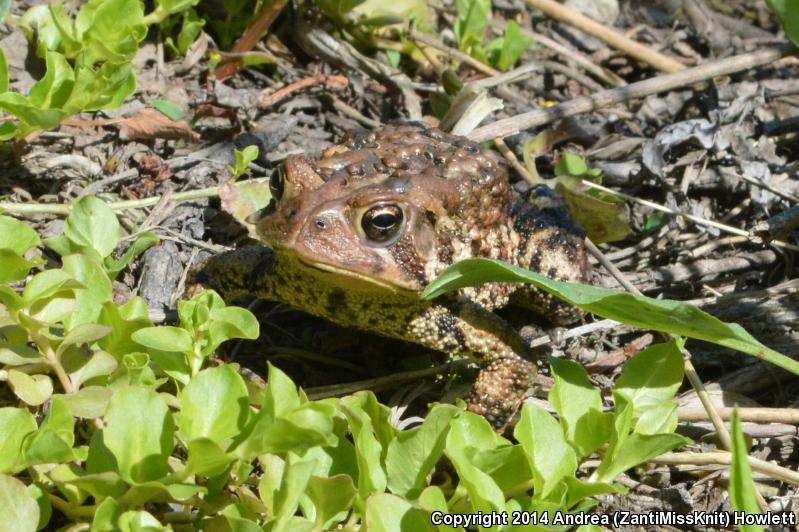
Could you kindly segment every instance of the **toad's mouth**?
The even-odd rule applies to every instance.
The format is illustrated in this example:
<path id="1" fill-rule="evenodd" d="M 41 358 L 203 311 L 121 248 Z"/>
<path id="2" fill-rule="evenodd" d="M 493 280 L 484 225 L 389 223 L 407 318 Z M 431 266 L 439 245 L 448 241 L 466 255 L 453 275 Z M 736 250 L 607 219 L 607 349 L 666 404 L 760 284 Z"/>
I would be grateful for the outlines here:
<path id="1" fill-rule="evenodd" d="M 371 275 L 336 266 L 328 263 L 311 259 L 298 253 L 294 249 L 280 246 L 273 246 L 274 251 L 280 255 L 285 256 L 305 268 L 318 272 L 334 276 L 339 279 L 344 279 L 364 282 L 369 285 L 378 287 L 396 294 L 406 294 L 410 296 L 418 297 L 421 288 L 402 282 L 389 282 L 381 278 Z"/>

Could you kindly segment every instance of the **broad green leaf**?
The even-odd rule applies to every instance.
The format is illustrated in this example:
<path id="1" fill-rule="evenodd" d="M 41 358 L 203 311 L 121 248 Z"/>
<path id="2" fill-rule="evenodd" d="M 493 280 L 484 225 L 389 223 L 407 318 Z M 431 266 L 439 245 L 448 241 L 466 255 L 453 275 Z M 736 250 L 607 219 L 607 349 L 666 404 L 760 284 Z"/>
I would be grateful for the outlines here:
<path id="1" fill-rule="evenodd" d="M 175 121 L 183 119 L 185 115 L 180 107 L 170 101 L 162 99 L 153 99 L 149 101 L 149 105 L 156 109 L 169 119 Z"/>
<path id="2" fill-rule="evenodd" d="M 174 423 L 170 412 L 164 399 L 151 389 L 137 386 L 124 386 L 115 390 L 105 415 L 106 426 L 103 430 L 104 445 L 113 455 L 116 461 L 118 471 L 124 480 L 131 482 L 144 482 L 161 478 L 167 473 L 167 460 L 173 449 Z"/>
<path id="3" fill-rule="evenodd" d="M 532 40 L 525 36 L 520 26 L 514 20 L 509 20 L 506 26 L 504 34 L 502 38 L 502 45 L 497 58 L 494 63 L 498 69 L 504 71 L 509 69 L 515 65 L 521 58 Z"/>
<path id="4" fill-rule="evenodd" d="M 227 440 L 240 433 L 245 427 L 249 411 L 248 392 L 243 379 L 229 364 L 214 368 L 206 369 L 195 375 L 179 395 L 181 408 L 175 419 L 182 435 L 187 442 L 199 438 L 208 438 L 223 446 Z"/>
<path id="5" fill-rule="evenodd" d="M 243 441 L 238 442 L 232 453 L 237 457 L 248 460 L 265 453 L 282 453 L 290 451 L 300 453 L 307 449 L 321 445 L 331 446 L 335 444 L 335 439 L 332 433 L 335 410 L 333 406 L 320 402 L 310 402 L 277 418 L 270 416 L 264 408 L 253 416 L 248 430 L 243 433 Z"/>
<path id="6" fill-rule="evenodd" d="M 669 409 L 674 409 L 674 397 L 682 382 L 684 365 L 681 347 L 684 342 L 673 340 L 666 343 L 652 345 L 626 362 L 623 370 L 613 389 L 614 398 L 623 397 L 626 403 L 633 405 L 633 418 L 643 420 L 636 425 L 636 432 L 647 434 L 658 432 L 672 432 L 676 427 L 676 416 L 673 420 L 673 425 L 662 426 L 662 421 Z M 652 415 L 652 410 L 657 410 L 657 415 Z"/>
<path id="7" fill-rule="evenodd" d="M 330 477 L 311 476 L 305 494 L 311 501 L 315 509 L 315 522 L 318 530 L 328 530 L 332 529 L 347 516 L 357 493 L 357 490 L 350 475 L 341 474 Z"/>
<path id="8" fill-rule="evenodd" d="M 119 532 L 163 531 L 170 530 L 163 526 L 153 515 L 145 511 L 135 511 L 131 510 L 123 513 L 119 518 L 117 523 Z"/>
<path id="9" fill-rule="evenodd" d="M 21 366 L 25 364 L 34 364 L 44 361 L 44 357 L 40 352 L 33 348 L 23 344 L 15 344 L 4 347 L 0 347 L 0 364 L 6 364 L 10 366 Z"/>
<path id="10" fill-rule="evenodd" d="M 84 382 L 96 377 L 109 375 L 117 369 L 118 363 L 116 359 L 110 354 L 102 350 L 96 350 L 85 363 L 80 368 L 69 373 L 70 379 L 76 388 L 80 388 Z"/>
<path id="11" fill-rule="evenodd" d="M 550 362 L 554 379 L 554 384 L 549 394 L 549 400 L 557 412 L 567 440 L 576 446 L 581 456 L 587 456 L 606 442 L 610 434 L 613 415 L 602 412 L 602 401 L 598 390 L 593 387 L 584 368 L 578 364 L 569 360 L 553 358 Z"/>
<path id="12" fill-rule="evenodd" d="M 490 16 L 491 10 L 491 4 L 490 0 L 456 0 L 455 5 L 457 16 L 455 24 L 453 28 L 455 33 L 458 44 L 458 48 L 462 51 L 469 53 L 471 47 L 481 45 L 484 35 L 487 21 Z"/>
<path id="13" fill-rule="evenodd" d="M 661 454 L 683 445 L 689 444 L 691 440 L 677 434 L 656 434 L 650 435 L 633 433 L 621 444 L 615 452 L 606 454 L 596 472 L 598 482 L 611 482 L 619 475 L 625 471 Z"/>
<path id="14" fill-rule="evenodd" d="M 365 498 L 369 495 L 385 492 L 387 482 L 386 473 L 381 462 L 381 457 L 383 450 L 373 431 L 371 419 L 366 418 L 358 428 L 352 427 L 359 471 L 358 484 L 358 491 L 361 498 Z"/>
<path id="15" fill-rule="evenodd" d="M 253 314 L 249 311 L 243 308 L 235 307 L 224 307 L 226 308 L 212 310 L 210 314 L 210 323 L 208 328 L 208 332 L 210 340 L 207 350 L 209 354 L 214 351 L 223 342 L 229 339 L 235 338 L 254 339 L 258 337 L 259 333 L 259 323 Z"/>
<path id="16" fill-rule="evenodd" d="M 8 63 L 2 48 L 0 48 L 0 93 L 8 92 L 9 87 L 9 80 Z M 10 0 L 0 0 L 0 22 L 1 24 L 10 6 Z"/>
<path id="17" fill-rule="evenodd" d="M 51 430 L 57 434 L 66 443 L 71 447 L 74 443 L 74 420 L 67 404 L 62 397 L 57 395 L 52 398 L 47 415 L 41 425 L 39 430 Z"/>
<path id="18" fill-rule="evenodd" d="M 777 14 L 781 22 L 786 35 L 795 45 L 799 46 L 799 6 L 795 0 L 769 0 L 767 1 Z"/>
<path id="19" fill-rule="evenodd" d="M 268 382 L 264 392 L 263 406 L 261 413 L 272 418 L 287 414 L 300 406 L 300 400 L 296 385 L 291 380 L 284 372 L 267 361 L 268 375 L 267 373 Z"/>
<path id="20" fill-rule="evenodd" d="M 756 490 L 752 476 L 751 467 L 748 460 L 748 448 L 741 427 L 740 419 L 737 407 L 733 411 L 731 422 L 732 450 L 732 462 L 730 467 L 729 496 L 731 505 L 736 512 L 744 512 L 748 514 L 760 514 L 761 510 L 756 497 Z M 755 525 L 742 525 L 738 528 L 745 532 L 759 532 L 763 530 L 763 526 Z"/>
<path id="21" fill-rule="evenodd" d="M 172 326 L 155 326 L 153 327 L 144 327 L 132 333 L 131 338 L 142 346 L 163 351 L 180 352 L 191 352 L 193 349 L 193 339 L 189 332 L 184 329 Z"/>
<path id="22" fill-rule="evenodd" d="M 89 63 L 93 63 L 101 60 L 113 63 L 125 63 L 131 61 L 138 50 L 139 44 L 145 36 L 147 31 L 144 21 L 143 7 L 142 3 L 135 0 L 105 0 L 101 2 L 89 2 L 90 8 L 87 12 L 91 19 L 91 25 L 84 31 L 83 38 L 91 52 Z"/>
<path id="23" fill-rule="evenodd" d="M 185 55 L 200 34 L 204 26 L 206 21 L 200 17 L 194 9 L 188 9 L 183 14 L 183 19 L 180 31 L 176 40 L 178 51 L 180 55 Z"/>
<path id="24" fill-rule="evenodd" d="M 71 210 L 64 227 L 64 234 L 75 244 L 84 248 L 94 249 L 102 259 L 112 253 L 118 243 L 120 227 L 116 216 L 106 203 L 92 195 L 87 195 L 73 203 Z"/>
<path id="25" fill-rule="evenodd" d="M 7 283 L 13 281 L 23 280 L 28 274 L 31 268 L 38 263 L 29 261 L 10 249 L 0 249 L 0 283 Z"/>
<path id="26" fill-rule="evenodd" d="M 521 418 L 514 430 L 514 436 L 521 443 L 527 454 L 529 462 L 534 474 L 533 480 L 535 499 L 546 499 L 564 478 L 574 476 L 577 466 L 577 459 L 574 451 L 565 439 L 562 428 L 552 416 L 540 407 L 527 403 L 521 409 Z"/>
<path id="27" fill-rule="evenodd" d="M 95 258 L 85 254 L 73 254 L 62 258 L 63 268 L 86 288 L 74 289 L 75 299 L 75 312 L 64 322 L 69 331 L 78 325 L 85 323 L 96 323 L 104 303 L 112 301 L 113 295 L 111 282 L 99 261 Z"/>
<path id="28" fill-rule="evenodd" d="M 0 215 L 0 249 L 5 249 L 10 250 L 19 255 L 23 255 L 31 248 L 41 243 L 39 236 L 28 224 L 7 216 Z M 0 50 L 0 92 L 4 92 L 2 88 L 2 50 Z"/>
<path id="29" fill-rule="evenodd" d="M 113 389 L 103 386 L 89 386 L 81 388 L 77 393 L 53 396 L 63 399 L 72 415 L 79 418 L 90 419 L 102 417 L 105 413 L 113 393 Z"/>
<path id="30" fill-rule="evenodd" d="M 122 511 L 119 505 L 113 497 L 107 497 L 98 505 L 93 518 L 90 532 L 113 532 L 117 530 L 117 522 Z"/>
<path id="31" fill-rule="evenodd" d="M 71 290 L 83 288 L 83 285 L 77 281 L 65 271 L 60 269 L 49 269 L 37 274 L 28 282 L 23 290 L 22 298 L 27 306 L 31 306 L 35 303 L 40 300 L 49 298 L 62 290 Z"/>
<path id="32" fill-rule="evenodd" d="M 31 375 L 9 368 L 7 377 L 9 385 L 16 396 L 25 403 L 31 406 L 38 406 L 44 403 L 52 396 L 53 390 L 53 384 L 51 379 L 45 375 Z"/>
<path id="33" fill-rule="evenodd" d="M 38 464 L 46 464 L 68 462 L 78 459 L 70 445 L 65 442 L 58 434 L 51 430 L 40 430 L 26 441 L 25 458 L 27 463 L 31 465 Z"/>
<path id="34" fill-rule="evenodd" d="M 672 300 L 650 298 L 599 287 L 552 280 L 543 275 L 498 261 L 487 259 L 467 259 L 449 267 L 424 290 L 423 298 L 432 299 L 448 291 L 489 282 L 512 282 L 529 283 L 589 312 L 633 326 L 652 329 L 706 341 L 741 351 L 766 360 L 799 376 L 799 363 L 761 344 L 739 325 L 726 323 L 691 305 Z"/>
<path id="35" fill-rule="evenodd" d="M 89 65 L 79 65 L 76 69 L 76 76 L 75 87 L 68 102 L 64 106 L 64 113 L 73 114 L 82 111 L 94 111 L 104 109 L 113 109 L 118 107 L 136 90 L 136 80 L 131 63 L 114 64 L 105 63 L 99 69 Z"/>
<path id="36" fill-rule="evenodd" d="M 303 496 L 316 463 L 312 460 L 302 460 L 292 453 L 290 453 L 284 468 L 282 481 L 280 487 L 274 496 L 274 507 L 277 520 L 275 529 L 279 530 L 283 529 L 291 517 L 296 513 L 301 496 Z"/>
<path id="37" fill-rule="evenodd" d="M 388 487 L 390 491 L 396 494 L 414 498 L 426 486 L 426 478 L 438 461 L 443 451 L 451 420 L 461 410 L 451 405 L 437 405 L 431 409 L 421 426 L 405 431 L 399 432 L 395 438 L 389 444 L 385 460 L 388 479 Z"/>
<path id="38" fill-rule="evenodd" d="M 107 335 L 111 332 L 111 328 L 106 326 L 93 323 L 83 323 L 71 329 L 62 340 L 56 352 L 57 355 L 61 355 L 69 346 L 79 346 L 83 344 L 91 344 Z"/>
<path id="39" fill-rule="evenodd" d="M 403 532 L 412 530 L 422 532 L 439 530 L 432 524 L 429 513 L 412 506 L 408 501 L 400 497 L 385 493 L 370 496 L 366 501 L 365 526 L 371 532 Z"/>
<path id="40" fill-rule="evenodd" d="M 142 346 L 132 339 L 132 334 L 142 328 L 154 326 L 149 318 L 147 306 L 143 299 L 139 297 L 133 297 L 121 307 L 112 302 L 104 302 L 97 323 L 110 327 L 111 331 L 108 335 L 99 340 L 98 345 L 120 360 L 123 355 L 140 351 Z"/>
<path id="41" fill-rule="evenodd" d="M 36 532 L 40 517 L 40 510 L 36 500 L 28 490 L 24 483 L 13 477 L 0 474 L 0 530 L 19 532 Z"/>
<path id="42" fill-rule="evenodd" d="M 0 432 L 3 436 L 0 440 L 0 473 L 9 473 L 13 474 L 25 468 L 22 446 L 26 436 L 37 430 L 37 424 L 32 415 L 26 410 L 18 408 L 6 407 L 0 409 Z"/>
<path id="43" fill-rule="evenodd" d="M 48 492 L 39 484 L 34 483 L 27 486 L 27 489 L 30 494 L 36 501 L 39 508 L 39 519 L 36 530 L 42 530 L 48 524 L 52 515 L 52 505 L 48 496 Z"/>
<path id="44" fill-rule="evenodd" d="M 233 457 L 227 456 L 217 443 L 212 440 L 205 438 L 199 438 L 188 443 L 188 459 L 186 465 L 186 472 L 180 477 L 184 477 L 190 474 L 211 477 L 218 475 L 224 472 L 234 459 Z"/>

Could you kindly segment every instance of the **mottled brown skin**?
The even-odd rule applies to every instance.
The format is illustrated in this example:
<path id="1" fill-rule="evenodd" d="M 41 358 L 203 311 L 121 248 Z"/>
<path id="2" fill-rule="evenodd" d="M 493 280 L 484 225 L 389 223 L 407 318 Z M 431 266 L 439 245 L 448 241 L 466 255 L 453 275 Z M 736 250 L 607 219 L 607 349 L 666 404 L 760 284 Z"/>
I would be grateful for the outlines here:
<path id="1" fill-rule="evenodd" d="M 272 184 L 277 198 L 258 223 L 258 233 L 268 248 L 257 246 L 215 257 L 205 265 L 199 280 L 221 292 L 227 300 L 245 294 L 282 302 L 338 323 L 417 343 L 452 355 L 470 354 L 483 364 L 469 400 L 470 409 L 485 416 L 497 428 L 504 427 L 518 408 L 536 370 L 525 357 L 530 353 L 518 333 L 492 311 L 510 305 L 527 308 L 557 324 L 573 321 L 579 314 L 575 309 L 528 286 L 496 282 L 431 301 L 422 301 L 418 295 L 437 275 L 454 262 L 471 257 L 495 258 L 537 271 L 555 279 L 589 283 L 590 271 L 583 249 L 583 231 L 572 223 L 562 201 L 548 188 L 540 185 L 521 195 L 509 184 L 507 171 L 495 155 L 472 142 L 417 123 L 395 124 L 351 139 L 343 145 L 329 149 L 319 159 L 299 156 L 287 158 L 283 180 Z"/>

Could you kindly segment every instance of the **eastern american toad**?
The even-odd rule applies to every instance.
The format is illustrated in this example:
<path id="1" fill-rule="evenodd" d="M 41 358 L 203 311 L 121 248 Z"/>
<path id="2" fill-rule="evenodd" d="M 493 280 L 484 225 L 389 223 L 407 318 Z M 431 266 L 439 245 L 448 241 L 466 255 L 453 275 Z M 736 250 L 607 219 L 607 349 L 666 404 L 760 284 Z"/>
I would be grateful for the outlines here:
<path id="1" fill-rule="evenodd" d="M 530 351 L 516 331 L 492 311 L 510 305 L 529 309 L 557 324 L 575 320 L 577 310 L 527 285 L 492 283 L 426 302 L 418 297 L 427 284 L 452 263 L 471 257 L 495 258 L 533 270 L 559 280 L 590 282 L 590 269 L 584 251 L 584 233 L 571 220 L 560 198 L 545 186 L 536 186 L 521 194 L 509 184 L 506 168 L 495 154 L 462 137 L 453 136 L 416 122 L 390 125 L 349 139 L 345 144 L 328 149 L 320 158 L 294 155 L 285 161 L 285 172 L 274 176 L 271 183 L 274 199 L 256 225 L 263 244 L 214 257 L 205 264 L 197 280 L 219 291 L 226 300 L 246 294 L 281 302 L 344 325 L 413 342 L 451 354 L 469 354 L 483 364 L 469 399 L 470 409 L 485 416 L 496 428 L 504 427 L 518 408 L 535 372 L 535 366 L 523 357 Z"/>

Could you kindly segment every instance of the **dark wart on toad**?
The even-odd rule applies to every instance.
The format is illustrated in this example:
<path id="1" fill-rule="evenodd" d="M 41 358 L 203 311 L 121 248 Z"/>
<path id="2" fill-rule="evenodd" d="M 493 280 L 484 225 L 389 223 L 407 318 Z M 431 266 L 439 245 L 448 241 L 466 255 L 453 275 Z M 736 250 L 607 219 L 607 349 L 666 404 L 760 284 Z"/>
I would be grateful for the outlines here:
<path id="1" fill-rule="evenodd" d="M 259 239 L 271 249 L 256 245 L 211 258 L 204 266 L 197 280 L 218 291 L 227 301 L 247 294 L 284 303 L 336 323 L 416 343 L 454 355 L 470 355 L 482 365 L 468 401 L 470 410 L 485 416 L 498 430 L 504 427 L 518 408 L 536 372 L 527 347 L 517 332 L 493 311 L 509 305 L 529 309 L 556 325 L 574 322 L 580 311 L 527 285 L 492 283 L 428 301 L 419 298 L 426 285 L 451 264 L 470 257 L 494 258 L 539 272 L 554 279 L 590 283 L 591 271 L 584 250 L 584 231 L 572 222 L 562 200 L 546 186 L 536 186 L 521 194 L 510 185 L 505 167 L 494 153 L 470 141 L 415 122 L 390 125 L 350 139 L 342 145 L 330 148 L 321 157 L 293 156 L 285 161 L 285 171 L 270 180 L 274 201 L 257 223 Z"/>

